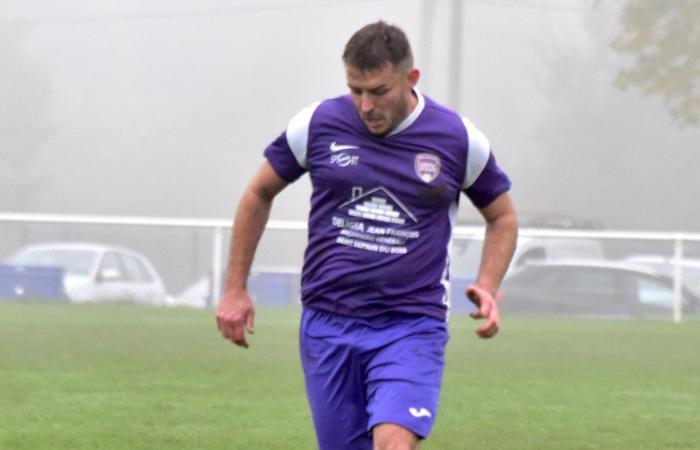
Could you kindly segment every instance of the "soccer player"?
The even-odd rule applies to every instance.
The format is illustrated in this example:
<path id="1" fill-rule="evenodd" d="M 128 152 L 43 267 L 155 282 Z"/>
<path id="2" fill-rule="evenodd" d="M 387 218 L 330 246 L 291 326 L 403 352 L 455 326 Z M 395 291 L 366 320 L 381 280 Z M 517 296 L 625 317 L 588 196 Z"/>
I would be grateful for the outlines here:
<path id="1" fill-rule="evenodd" d="M 491 338 L 499 331 L 499 316 L 494 297 L 514 251 L 517 232 L 516 215 L 509 195 L 510 181 L 497 165 L 485 135 L 469 121 L 417 91 L 418 74 L 406 35 L 398 28 L 380 21 L 358 30 L 347 43 L 343 56 L 350 94 L 315 103 L 292 117 L 285 131 L 265 149 L 265 161 L 244 192 L 236 212 L 224 293 L 217 309 L 217 324 L 223 336 L 237 345 L 248 348 L 246 333 L 253 333 L 254 306 L 245 286 L 257 244 L 268 218 L 273 198 L 287 185 L 308 172 L 313 186 L 301 290 L 303 307 L 300 329 L 300 351 L 307 393 L 319 446 L 321 450 L 396 449 L 417 449 L 421 440 L 428 436 L 437 413 L 446 344 L 451 233 L 461 192 L 465 194 L 485 218 L 486 227 L 483 254 L 476 282 L 467 289 L 466 296 L 479 307 L 473 317 L 486 320 L 477 329 L 478 337 Z"/>

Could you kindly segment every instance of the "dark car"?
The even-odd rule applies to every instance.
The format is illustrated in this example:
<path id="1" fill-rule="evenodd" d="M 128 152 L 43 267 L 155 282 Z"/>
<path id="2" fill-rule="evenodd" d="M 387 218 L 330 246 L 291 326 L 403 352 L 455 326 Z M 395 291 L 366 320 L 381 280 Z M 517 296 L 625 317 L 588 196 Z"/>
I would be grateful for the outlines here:
<path id="1" fill-rule="evenodd" d="M 500 308 L 504 313 L 561 314 L 606 317 L 627 317 L 651 315 L 670 315 L 673 309 L 674 295 L 672 278 L 659 274 L 642 265 L 626 262 L 618 262 L 599 260 L 560 260 L 529 264 L 511 274 L 502 284 L 502 296 Z M 700 299 L 683 288 L 682 308 L 685 313 L 696 313 L 700 305 Z"/>

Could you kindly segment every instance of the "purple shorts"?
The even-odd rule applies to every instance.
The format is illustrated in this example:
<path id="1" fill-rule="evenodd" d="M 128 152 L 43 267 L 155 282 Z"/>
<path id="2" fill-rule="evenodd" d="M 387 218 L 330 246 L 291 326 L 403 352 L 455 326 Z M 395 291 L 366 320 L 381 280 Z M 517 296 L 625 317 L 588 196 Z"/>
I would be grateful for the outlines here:
<path id="1" fill-rule="evenodd" d="M 320 450 L 372 449 L 371 429 L 381 423 L 397 424 L 412 431 L 423 439 L 428 436 L 437 412 L 444 362 L 445 347 L 449 337 L 446 322 L 425 316 L 396 314 L 367 319 L 342 316 L 307 307 L 302 314 L 300 334 L 300 349 L 308 399 L 311 409 Z"/>

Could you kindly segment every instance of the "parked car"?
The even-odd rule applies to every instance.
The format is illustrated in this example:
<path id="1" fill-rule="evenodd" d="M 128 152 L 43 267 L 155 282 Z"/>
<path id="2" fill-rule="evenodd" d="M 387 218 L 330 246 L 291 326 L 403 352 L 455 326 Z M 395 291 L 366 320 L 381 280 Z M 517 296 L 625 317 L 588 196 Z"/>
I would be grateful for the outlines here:
<path id="1" fill-rule="evenodd" d="M 582 258 L 599 260 L 604 258 L 603 246 L 599 240 L 586 238 L 554 238 L 520 237 L 509 269 L 509 274 L 530 263 L 540 261 L 552 261 L 565 258 Z M 454 240 L 450 260 L 450 295 L 453 312 L 471 312 L 475 310 L 474 305 L 466 299 L 465 292 L 468 285 L 474 282 L 480 263 L 484 237 L 480 236 L 467 240 Z"/>
<path id="2" fill-rule="evenodd" d="M 213 304 L 211 297 L 211 281 L 209 277 L 199 278 L 196 282 L 186 287 L 183 291 L 173 296 L 173 306 L 185 306 L 202 309 L 206 308 L 208 304 Z"/>
<path id="3" fill-rule="evenodd" d="M 8 259 L 7 264 L 23 267 L 58 267 L 64 270 L 63 286 L 66 297 L 72 302 L 95 302 L 109 300 L 129 300 L 141 303 L 156 304 L 168 303 L 168 298 L 165 288 L 158 273 L 146 257 L 127 249 L 100 244 L 68 242 L 56 242 L 31 245 L 21 249 Z"/>
<path id="4" fill-rule="evenodd" d="M 579 259 L 537 262 L 525 266 L 511 274 L 502 283 L 502 296 L 500 306 L 504 313 L 517 312 L 538 314 L 553 313 L 576 315 L 615 317 L 627 317 L 649 315 L 671 315 L 674 299 L 672 278 L 653 271 L 646 266 L 629 262 Z M 683 310 L 690 313 L 697 312 L 700 307 L 700 299 L 687 289 L 683 289 Z"/>
<path id="5" fill-rule="evenodd" d="M 514 270 L 530 262 L 537 261 L 547 261 L 566 258 L 604 259 L 604 253 L 600 240 L 587 238 L 557 238 L 519 237 L 509 270 Z M 476 275 L 480 263 L 483 244 L 483 235 L 466 240 L 454 240 L 451 256 L 451 270 L 457 275 Z"/>
<path id="6" fill-rule="evenodd" d="M 673 278 L 675 271 L 675 261 L 673 257 L 658 255 L 634 255 L 626 258 L 626 260 L 647 266 L 655 271 Z M 700 260 L 696 259 L 688 259 L 684 258 L 679 261 L 682 269 L 682 275 L 683 285 L 695 295 L 700 297 Z"/>

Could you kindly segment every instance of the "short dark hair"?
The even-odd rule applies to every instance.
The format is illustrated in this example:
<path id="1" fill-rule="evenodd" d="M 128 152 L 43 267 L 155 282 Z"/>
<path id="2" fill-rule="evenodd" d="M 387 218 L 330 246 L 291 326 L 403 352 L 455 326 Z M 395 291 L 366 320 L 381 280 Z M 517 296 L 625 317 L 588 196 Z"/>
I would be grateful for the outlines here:
<path id="1" fill-rule="evenodd" d="M 387 64 L 399 65 L 404 63 L 413 66 L 413 57 L 410 44 L 404 32 L 399 28 L 380 20 L 380 21 L 365 26 L 356 32 L 346 44 L 342 59 L 346 65 L 365 71 L 370 71 L 380 69 Z"/>

